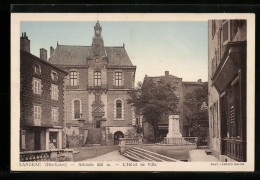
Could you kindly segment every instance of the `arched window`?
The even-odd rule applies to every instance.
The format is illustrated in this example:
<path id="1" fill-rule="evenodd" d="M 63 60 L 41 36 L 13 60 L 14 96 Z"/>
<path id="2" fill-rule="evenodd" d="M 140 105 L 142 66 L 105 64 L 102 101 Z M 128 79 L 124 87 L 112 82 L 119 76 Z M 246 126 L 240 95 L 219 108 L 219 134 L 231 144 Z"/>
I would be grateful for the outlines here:
<path id="1" fill-rule="evenodd" d="M 94 73 L 94 85 L 97 86 L 101 86 L 101 72 L 97 71 Z"/>
<path id="2" fill-rule="evenodd" d="M 116 103 L 116 118 L 122 118 L 122 101 L 121 100 L 117 100 Z"/>
<path id="3" fill-rule="evenodd" d="M 73 103 L 74 107 L 74 117 L 75 119 L 78 118 L 76 119 L 80 118 L 80 101 L 78 100 L 74 100 L 74 105 Z"/>

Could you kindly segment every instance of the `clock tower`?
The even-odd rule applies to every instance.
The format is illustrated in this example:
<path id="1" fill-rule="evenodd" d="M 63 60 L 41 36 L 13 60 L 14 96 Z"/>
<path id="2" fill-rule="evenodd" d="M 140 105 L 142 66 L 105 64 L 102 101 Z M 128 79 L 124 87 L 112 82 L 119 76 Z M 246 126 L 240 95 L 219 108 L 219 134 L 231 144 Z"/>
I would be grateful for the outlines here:
<path id="1" fill-rule="evenodd" d="M 93 57 L 100 56 L 100 57 L 104 57 L 105 55 L 105 51 L 103 39 L 101 35 L 102 29 L 102 28 L 99 23 L 99 22 L 98 20 L 95 26 L 94 25 L 94 30 L 95 36 L 93 38 L 92 46 L 91 48 L 93 53 Z"/>

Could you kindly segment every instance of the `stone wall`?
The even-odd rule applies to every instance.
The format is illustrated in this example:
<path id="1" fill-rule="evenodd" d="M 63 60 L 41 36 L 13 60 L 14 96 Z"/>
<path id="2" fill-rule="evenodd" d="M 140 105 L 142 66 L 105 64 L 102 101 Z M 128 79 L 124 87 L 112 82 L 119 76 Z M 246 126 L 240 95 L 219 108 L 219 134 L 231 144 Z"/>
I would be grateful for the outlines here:
<path id="1" fill-rule="evenodd" d="M 21 52 L 21 89 L 20 93 L 21 105 L 20 103 L 21 111 L 21 126 L 27 126 L 34 125 L 33 112 L 33 105 L 36 104 L 41 106 L 41 125 L 46 126 L 64 126 L 64 112 L 63 99 L 64 95 L 63 86 L 63 82 L 65 74 L 60 72 L 54 68 L 53 68 L 47 64 L 42 62 L 43 61 L 32 55 L 27 53 Z M 33 77 L 41 80 L 41 91 L 42 91 L 40 95 L 33 93 Z M 51 100 L 51 84 L 58 85 L 58 89 L 59 91 L 58 96 L 58 100 Z M 51 116 L 51 107 L 58 107 L 59 116 L 58 117 L 58 122 L 53 122 Z M 58 81 L 53 81 L 51 78 L 51 71 L 53 70 L 58 73 Z M 41 75 L 34 74 L 34 65 L 40 65 L 41 69 Z"/>

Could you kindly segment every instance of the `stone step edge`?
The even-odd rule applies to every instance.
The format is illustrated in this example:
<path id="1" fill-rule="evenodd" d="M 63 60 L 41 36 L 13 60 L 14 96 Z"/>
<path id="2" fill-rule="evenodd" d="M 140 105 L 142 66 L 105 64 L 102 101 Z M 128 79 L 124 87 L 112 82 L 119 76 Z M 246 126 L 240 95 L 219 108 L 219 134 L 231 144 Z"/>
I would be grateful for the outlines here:
<path id="1" fill-rule="evenodd" d="M 138 162 L 142 161 L 142 159 L 138 157 L 127 152 L 123 154 L 123 156 L 131 160 L 138 161 Z"/>
<path id="2" fill-rule="evenodd" d="M 132 153 L 132 151 L 133 151 L 137 153 L 140 153 L 140 155 L 147 156 L 151 159 L 155 160 L 153 161 L 162 162 L 170 162 L 168 161 L 167 161 L 158 157 L 155 156 L 147 153 L 133 148 L 134 149 L 130 149 Z"/>
<path id="3" fill-rule="evenodd" d="M 144 151 L 148 153 L 156 155 L 158 157 L 164 158 L 171 161 L 176 162 L 174 161 L 178 162 L 182 162 L 182 161 L 172 158 L 171 158 L 167 156 L 162 155 L 154 152 L 150 151 L 140 148 L 136 147 L 131 147 L 137 149 L 138 149 L 142 151 Z"/>
<path id="4" fill-rule="evenodd" d="M 157 161 L 149 157 L 141 155 L 142 154 L 138 154 L 138 153 L 131 150 L 126 151 L 130 154 L 134 154 L 136 156 L 141 157 L 139 158 L 144 159 L 150 161 Z"/>

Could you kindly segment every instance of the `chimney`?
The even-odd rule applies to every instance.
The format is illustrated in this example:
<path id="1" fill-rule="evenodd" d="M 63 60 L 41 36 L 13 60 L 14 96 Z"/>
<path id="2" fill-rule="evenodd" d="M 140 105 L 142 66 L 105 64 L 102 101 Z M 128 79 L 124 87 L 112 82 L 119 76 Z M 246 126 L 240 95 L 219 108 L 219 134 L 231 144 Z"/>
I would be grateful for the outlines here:
<path id="1" fill-rule="evenodd" d="M 23 34 L 22 32 L 22 37 L 20 37 L 20 49 L 22 50 L 30 53 L 30 41 L 26 35 L 26 32 L 24 32 Z"/>
<path id="2" fill-rule="evenodd" d="M 47 50 L 43 48 L 41 48 L 40 51 L 40 58 L 47 61 Z"/>
<path id="3" fill-rule="evenodd" d="M 202 80 L 200 79 L 198 79 L 198 82 L 202 82 Z"/>
<path id="4" fill-rule="evenodd" d="M 53 53 L 54 49 L 51 45 L 50 50 L 50 57 L 52 53 Z"/>
<path id="5" fill-rule="evenodd" d="M 169 71 L 165 71 L 165 76 L 168 77 L 169 75 Z"/>

